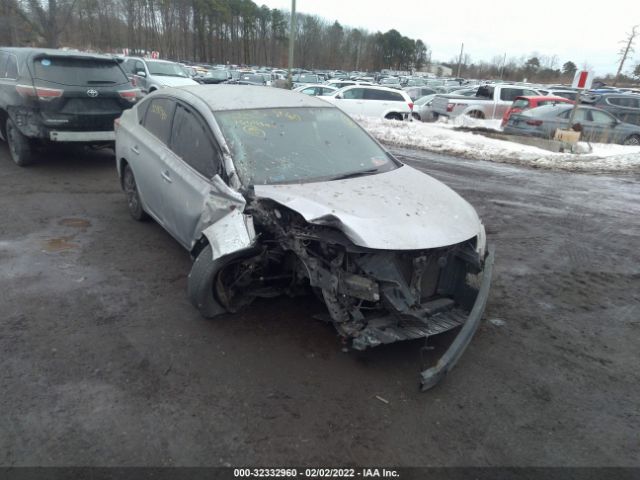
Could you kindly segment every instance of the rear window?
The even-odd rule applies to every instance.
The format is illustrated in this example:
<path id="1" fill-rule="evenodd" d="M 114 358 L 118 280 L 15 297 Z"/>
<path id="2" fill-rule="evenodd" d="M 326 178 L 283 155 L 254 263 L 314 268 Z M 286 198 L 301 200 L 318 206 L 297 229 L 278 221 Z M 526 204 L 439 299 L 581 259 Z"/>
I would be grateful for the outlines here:
<path id="1" fill-rule="evenodd" d="M 34 60 L 34 78 L 54 83 L 65 85 L 81 86 L 98 85 L 115 85 L 128 83 L 128 79 L 115 61 L 86 58 L 57 57 L 53 57 L 40 57 Z"/>
<path id="2" fill-rule="evenodd" d="M 529 100 L 525 99 L 517 99 L 519 100 L 515 100 L 512 106 L 512 108 L 524 109 L 529 107 Z"/>

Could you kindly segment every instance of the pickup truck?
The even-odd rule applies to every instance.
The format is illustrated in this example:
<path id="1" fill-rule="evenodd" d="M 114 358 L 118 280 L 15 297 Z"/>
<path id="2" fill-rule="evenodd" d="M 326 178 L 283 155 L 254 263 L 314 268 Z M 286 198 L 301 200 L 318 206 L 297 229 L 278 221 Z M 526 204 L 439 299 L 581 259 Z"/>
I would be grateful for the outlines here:
<path id="1" fill-rule="evenodd" d="M 505 84 L 497 84 L 493 85 L 481 85 L 474 96 L 450 95 L 437 95 L 433 101 L 431 109 L 436 116 L 440 116 L 452 118 L 462 115 L 467 115 L 474 118 L 485 119 L 501 119 L 505 112 L 511 105 L 515 98 L 521 96 L 539 96 L 540 94 L 537 90 L 519 85 Z"/>

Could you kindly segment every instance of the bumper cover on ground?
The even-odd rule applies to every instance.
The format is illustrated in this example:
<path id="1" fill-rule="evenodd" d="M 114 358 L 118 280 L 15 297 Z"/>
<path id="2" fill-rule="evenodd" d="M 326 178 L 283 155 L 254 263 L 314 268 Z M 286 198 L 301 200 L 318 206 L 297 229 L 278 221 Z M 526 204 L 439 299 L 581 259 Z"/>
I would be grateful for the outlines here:
<path id="1" fill-rule="evenodd" d="M 489 293 L 494 260 L 494 249 L 490 245 L 484 264 L 484 269 L 482 273 L 480 287 L 474 305 L 464 325 L 452 343 L 447 350 L 438 361 L 436 365 L 421 372 L 421 390 L 426 391 L 438 384 L 444 377 L 455 365 L 466 349 L 474 335 L 480 323 L 485 308 Z"/>

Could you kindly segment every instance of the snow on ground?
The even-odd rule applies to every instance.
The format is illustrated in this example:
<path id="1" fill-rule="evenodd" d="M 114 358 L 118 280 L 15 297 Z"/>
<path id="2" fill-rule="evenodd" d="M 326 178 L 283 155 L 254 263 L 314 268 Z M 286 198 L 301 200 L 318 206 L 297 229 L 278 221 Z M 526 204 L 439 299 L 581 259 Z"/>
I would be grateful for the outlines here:
<path id="1" fill-rule="evenodd" d="M 400 147 L 413 148 L 459 156 L 466 158 L 524 165 L 533 167 L 585 172 L 640 172 L 640 147 L 608 144 L 591 144 L 592 152 L 583 154 L 557 153 L 531 146 L 486 137 L 480 134 L 474 134 L 468 131 L 454 131 L 455 126 L 479 127 L 500 130 L 500 120 L 492 120 L 486 121 L 467 118 L 448 123 L 403 122 L 372 118 L 358 117 L 357 121 L 376 138 L 383 143 Z M 589 148 L 587 144 L 579 144 L 586 152 Z"/>

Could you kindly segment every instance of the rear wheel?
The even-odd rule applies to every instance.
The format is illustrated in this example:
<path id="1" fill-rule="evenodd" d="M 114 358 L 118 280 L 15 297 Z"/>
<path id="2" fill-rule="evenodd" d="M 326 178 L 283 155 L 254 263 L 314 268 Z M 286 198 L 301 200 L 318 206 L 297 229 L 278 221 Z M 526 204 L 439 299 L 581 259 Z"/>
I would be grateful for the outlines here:
<path id="1" fill-rule="evenodd" d="M 420 115 L 417 113 L 413 112 L 412 115 L 414 119 L 420 121 L 421 119 Z"/>
<path id="2" fill-rule="evenodd" d="M 402 115 L 398 113 L 388 113 L 385 118 L 391 120 L 403 121 Z"/>
<path id="3" fill-rule="evenodd" d="M 623 145 L 634 146 L 640 146 L 640 135 L 632 135 L 628 137 L 623 141 Z"/>
<path id="4" fill-rule="evenodd" d="M 8 118 L 6 122 L 6 129 L 5 129 L 8 146 L 12 160 L 19 166 L 24 167 L 33 163 L 34 159 L 34 150 L 31 141 L 18 130 L 11 118 Z"/>
<path id="5" fill-rule="evenodd" d="M 143 209 L 133 172 L 128 164 L 124 165 L 123 182 L 123 186 L 127 199 L 128 208 L 132 218 L 138 221 L 143 221 L 149 218 L 147 213 Z"/>

